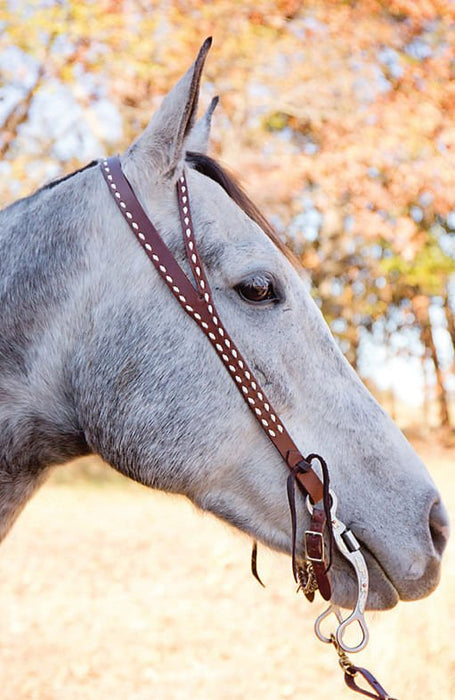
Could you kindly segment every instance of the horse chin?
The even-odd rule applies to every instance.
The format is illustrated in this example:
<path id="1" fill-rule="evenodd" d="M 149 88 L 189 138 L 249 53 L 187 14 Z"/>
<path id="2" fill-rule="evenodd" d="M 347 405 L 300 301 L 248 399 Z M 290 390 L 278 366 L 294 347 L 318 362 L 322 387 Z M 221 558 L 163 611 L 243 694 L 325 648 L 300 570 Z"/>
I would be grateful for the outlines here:
<path id="1" fill-rule="evenodd" d="M 400 599 L 400 595 L 378 562 L 369 552 L 362 549 L 367 564 L 369 575 L 369 590 L 366 608 L 368 610 L 385 610 L 390 609 L 396 606 Z M 357 601 L 357 583 L 352 569 L 348 570 L 344 563 L 340 566 L 338 562 L 334 562 L 332 576 L 332 597 L 331 602 L 343 608 L 349 609 L 353 609 Z"/>

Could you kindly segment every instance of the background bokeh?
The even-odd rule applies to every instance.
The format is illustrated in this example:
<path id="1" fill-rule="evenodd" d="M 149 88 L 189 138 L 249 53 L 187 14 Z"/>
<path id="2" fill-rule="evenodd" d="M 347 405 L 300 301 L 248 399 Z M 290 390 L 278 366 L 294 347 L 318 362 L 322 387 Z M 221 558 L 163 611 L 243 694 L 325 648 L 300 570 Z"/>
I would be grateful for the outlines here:
<path id="1" fill-rule="evenodd" d="M 194 0 L 63 2 L 11 0 L 0 5 L 0 96 L 2 205 L 24 195 L 46 181 L 77 168 L 93 158 L 124 149 L 146 124 L 166 91 L 187 68 L 205 36 L 213 34 L 214 44 L 205 70 L 203 105 L 216 93 L 222 97 L 216 114 L 212 152 L 236 173 L 311 274 L 317 300 L 350 361 L 368 379 L 388 394 L 389 409 L 397 413 L 397 399 L 421 406 L 425 424 L 453 426 L 455 320 L 455 122 L 455 7 L 444 0 L 409 0 L 346 2 L 283 0 L 198 2 Z M 438 400 L 437 414 L 431 414 L 431 399 Z"/>
<path id="2" fill-rule="evenodd" d="M 145 126 L 167 90 L 189 66 L 206 35 L 215 38 L 204 73 L 201 110 L 216 93 L 222 98 L 215 114 L 211 152 L 233 171 L 310 273 L 316 299 L 348 359 L 420 449 L 453 509 L 455 492 L 452 482 L 455 412 L 455 4 L 445 0 L 363 0 L 359 2 L 319 0 L 202 1 L 192 0 L 41 0 L 0 0 L 0 202 L 3 206 L 97 157 L 123 150 Z M 262 593 L 246 577 L 248 543 L 176 501 L 154 496 L 107 473 L 98 465 L 86 462 L 54 478 L 35 499 L 3 545 L 0 558 L 0 700 L 96 700 L 109 694 L 112 700 L 286 698 L 321 692 L 327 697 L 347 698 L 333 654 L 311 639 L 313 611 L 292 597 L 288 560 L 272 555 L 266 562 L 272 593 Z M 441 587 L 431 599 L 375 619 L 372 646 L 367 661 L 401 699 L 455 698 L 454 612 L 455 556 L 450 548 Z"/>

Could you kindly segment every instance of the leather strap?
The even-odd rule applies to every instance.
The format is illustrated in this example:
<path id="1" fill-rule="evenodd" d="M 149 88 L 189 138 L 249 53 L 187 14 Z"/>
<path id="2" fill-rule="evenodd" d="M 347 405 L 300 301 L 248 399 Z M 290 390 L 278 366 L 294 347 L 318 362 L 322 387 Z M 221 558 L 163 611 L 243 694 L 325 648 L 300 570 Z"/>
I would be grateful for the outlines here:
<path id="1" fill-rule="evenodd" d="M 119 158 L 112 157 L 101 162 L 101 170 L 111 193 L 120 211 L 159 274 L 184 310 L 196 322 L 212 344 L 230 374 L 251 411 L 290 469 L 298 464 L 306 471 L 299 473 L 296 477 L 315 504 L 323 498 L 323 483 L 305 459 L 280 421 L 276 412 L 238 349 L 219 318 L 202 262 L 199 257 L 194 237 L 185 175 L 179 179 L 177 188 L 180 214 L 189 261 L 196 283 L 196 290 L 147 216 L 122 171 Z"/>
<path id="2" fill-rule="evenodd" d="M 331 596 L 331 589 L 329 580 L 327 574 L 325 551 L 324 535 L 326 524 L 326 515 L 323 507 L 315 506 L 312 513 L 310 529 L 305 532 L 305 559 L 311 562 L 321 596 L 326 600 L 330 600 Z"/>
<path id="3" fill-rule="evenodd" d="M 373 674 L 363 667 L 359 667 L 352 665 L 345 672 L 345 683 L 350 689 L 367 697 L 376 699 L 377 700 L 394 700 L 376 679 Z M 357 675 L 361 675 L 369 685 L 373 692 L 369 690 L 362 688 L 357 684 L 355 679 Z"/>

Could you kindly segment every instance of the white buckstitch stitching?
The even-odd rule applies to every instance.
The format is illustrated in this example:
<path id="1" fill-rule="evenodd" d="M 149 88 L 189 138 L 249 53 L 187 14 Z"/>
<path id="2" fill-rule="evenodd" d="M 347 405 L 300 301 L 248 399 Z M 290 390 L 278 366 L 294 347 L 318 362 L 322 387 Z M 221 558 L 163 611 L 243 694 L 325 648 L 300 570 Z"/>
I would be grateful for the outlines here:
<path id="1" fill-rule="evenodd" d="M 244 394 L 248 394 L 248 389 L 243 383 L 241 377 L 236 375 L 235 380 L 242 385 L 242 390 Z M 186 310 L 194 314 L 197 319 L 201 320 L 200 314 L 194 313 L 194 309 L 190 306 L 186 305 Z M 281 433 L 285 430 L 280 424 L 276 424 L 276 429 Z M 128 211 L 123 213 L 128 219 L 132 220 L 132 214 Z M 270 405 L 265 401 L 263 405 L 268 413 L 270 410 Z M 142 240 L 146 240 L 144 234 L 140 232 L 136 235 Z M 263 415 L 259 408 L 254 408 L 255 412 L 258 416 Z M 109 173 L 108 163 L 105 159 L 104 164 L 105 171 Z M 276 433 L 271 428 L 268 432 L 270 436 L 275 437 Z M 251 405 L 255 405 L 254 398 L 248 397 L 248 401 Z M 133 221 L 131 225 L 137 231 L 139 227 L 137 223 Z M 260 422 L 266 427 L 270 424 L 263 418 Z M 160 265 L 159 269 L 163 272 L 167 272 L 165 265 Z M 206 292 L 203 297 L 208 304 L 210 298 Z M 234 348 L 230 351 L 236 359 L 238 354 Z M 170 283 L 174 282 L 171 276 L 167 274 L 166 279 Z M 223 349 L 221 345 L 217 342 L 216 347 L 220 353 Z M 238 360 L 238 364 L 241 369 L 245 366 L 242 360 Z M 232 347 L 227 337 L 224 342 L 227 347 Z M 262 402 L 263 398 L 262 392 L 257 392 L 257 396 Z M 172 290 L 177 294 L 181 291 L 175 285 Z M 249 381 L 251 374 L 247 370 L 244 375 Z M 198 259 L 194 254 L 190 257 L 195 264 Z M 196 268 L 196 274 L 200 277 L 201 271 L 198 265 Z M 213 316 L 212 321 L 218 326 L 218 320 L 216 316 Z M 253 381 L 250 386 L 255 390 L 257 389 L 257 384 Z M 189 227 L 186 232 L 188 237 L 192 236 L 192 232 Z M 186 298 L 181 294 L 179 298 L 181 302 L 186 302 Z M 153 250 L 147 242 L 144 247 L 149 251 Z M 276 423 L 276 415 L 270 414 L 271 420 Z M 224 336 L 224 331 L 220 326 L 218 329 L 220 335 Z M 114 182 L 110 185 L 113 190 L 117 190 L 117 186 Z M 217 339 L 211 331 L 208 335 L 213 340 Z M 126 210 L 126 204 L 120 200 L 120 206 Z M 210 303 L 208 306 L 209 313 L 213 313 L 213 308 Z M 235 366 L 229 365 L 230 372 L 235 372 Z M 116 198 L 121 198 L 120 192 L 116 191 L 115 193 Z M 194 246 L 191 240 L 188 245 L 192 251 Z M 228 355 L 222 354 L 223 360 L 228 361 Z M 189 224 L 189 217 L 184 218 L 185 224 Z M 158 255 L 152 255 L 154 260 L 159 261 Z M 203 321 L 202 325 L 208 330 L 208 324 Z M 187 203 L 187 197 L 182 197 L 182 202 Z M 201 280 L 201 287 L 205 288 L 205 282 Z M 186 192 L 186 188 L 181 186 L 182 193 Z M 184 183 L 184 177 L 182 176 L 179 182 Z M 112 180 L 112 175 L 109 175 L 107 179 Z M 185 206 L 184 213 L 188 211 Z"/>

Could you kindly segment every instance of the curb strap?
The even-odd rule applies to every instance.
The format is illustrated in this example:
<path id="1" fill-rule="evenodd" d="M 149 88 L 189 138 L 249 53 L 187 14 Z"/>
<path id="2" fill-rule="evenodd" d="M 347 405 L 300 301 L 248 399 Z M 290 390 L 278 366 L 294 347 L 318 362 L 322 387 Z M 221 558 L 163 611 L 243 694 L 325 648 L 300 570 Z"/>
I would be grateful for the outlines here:
<path id="1" fill-rule="evenodd" d="M 305 532 L 305 559 L 311 563 L 321 596 L 328 602 L 331 597 L 331 588 L 326 566 L 325 561 L 325 552 L 324 535 L 327 519 L 324 509 L 315 505 L 311 520 L 310 529 Z"/>
<path id="2" fill-rule="evenodd" d="M 305 561 L 309 563 L 321 595 L 326 600 L 330 600 L 331 594 L 331 587 L 328 572 L 329 566 L 326 565 L 325 558 L 324 532 L 327 523 L 327 519 L 324 507 L 320 507 L 315 505 L 312 510 L 310 528 L 305 533 Z M 307 591 L 307 584 L 302 585 L 301 565 L 297 560 L 297 513 L 295 501 L 295 482 L 302 465 L 296 465 L 289 475 L 287 481 L 287 491 L 291 520 L 292 546 L 292 569 L 295 581 L 300 584 L 308 600 L 312 601 L 314 597 L 314 588 L 310 587 Z M 314 458 L 315 454 L 309 457 Z"/>

